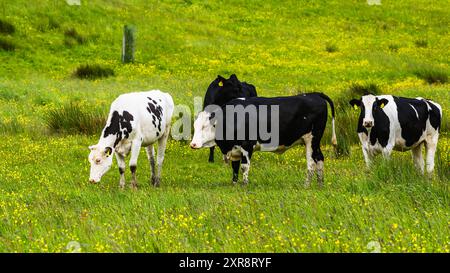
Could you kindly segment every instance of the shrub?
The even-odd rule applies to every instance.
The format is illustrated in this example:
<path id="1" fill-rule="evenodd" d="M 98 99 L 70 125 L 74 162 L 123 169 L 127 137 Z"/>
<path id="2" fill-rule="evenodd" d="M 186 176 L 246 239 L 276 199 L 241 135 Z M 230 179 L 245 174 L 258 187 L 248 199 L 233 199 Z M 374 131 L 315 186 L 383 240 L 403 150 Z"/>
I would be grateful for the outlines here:
<path id="1" fill-rule="evenodd" d="M 114 70 L 110 68 L 104 67 L 100 65 L 96 64 L 86 64 L 78 67 L 74 73 L 77 78 L 84 79 L 91 79 L 89 80 L 100 78 L 105 78 L 110 76 L 114 76 Z"/>
<path id="2" fill-rule="evenodd" d="M 448 74 L 444 69 L 432 67 L 420 67 L 422 68 L 417 68 L 413 70 L 413 73 L 418 77 L 424 80 L 430 84 L 443 84 L 448 82 Z"/>
<path id="3" fill-rule="evenodd" d="M 0 20 L 0 33 L 7 34 L 13 34 L 15 32 L 15 28 L 12 24 L 1 19 Z"/>
<path id="4" fill-rule="evenodd" d="M 90 134 L 99 133 L 102 129 L 105 123 L 105 115 L 101 111 L 97 110 L 89 110 L 79 104 L 75 103 L 71 103 L 64 105 L 60 108 L 50 110 L 45 116 L 45 121 L 48 128 L 53 132 L 76 134 L 78 133 L 83 134 Z"/>
<path id="5" fill-rule="evenodd" d="M 14 51 L 16 48 L 15 44 L 11 41 L 0 37 L 0 50 L 9 51 Z"/>
<path id="6" fill-rule="evenodd" d="M 330 43 L 325 46 L 325 51 L 330 52 L 328 53 L 332 53 L 338 51 L 338 47 L 334 44 L 330 44 Z"/>

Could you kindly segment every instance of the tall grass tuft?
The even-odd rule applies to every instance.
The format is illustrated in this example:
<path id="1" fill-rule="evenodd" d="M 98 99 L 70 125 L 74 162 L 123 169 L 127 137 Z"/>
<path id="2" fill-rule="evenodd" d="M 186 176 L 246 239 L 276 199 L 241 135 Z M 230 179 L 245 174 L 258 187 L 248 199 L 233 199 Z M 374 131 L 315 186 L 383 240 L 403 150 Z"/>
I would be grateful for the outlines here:
<path id="1" fill-rule="evenodd" d="M 329 43 L 327 45 L 326 43 L 325 50 L 326 51 L 329 53 L 337 52 L 338 50 L 338 48 L 335 44 Z"/>
<path id="2" fill-rule="evenodd" d="M 81 34 L 74 28 L 68 28 L 64 33 L 65 39 L 64 41 L 65 45 L 70 47 L 75 45 L 78 44 L 80 45 L 85 43 L 87 40 L 87 38 Z"/>
<path id="3" fill-rule="evenodd" d="M 416 46 L 416 47 L 423 48 L 429 47 L 428 46 L 428 41 L 424 39 L 421 39 L 417 40 L 414 42 Z"/>
<path id="4" fill-rule="evenodd" d="M 0 50 L 7 51 L 14 51 L 16 48 L 16 44 L 11 41 L 4 38 L 0 37 Z"/>
<path id="5" fill-rule="evenodd" d="M 89 79 L 91 80 L 101 78 L 105 78 L 110 76 L 114 76 L 115 74 L 113 69 L 96 64 L 85 64 L 80 66 L 76 69 L 76 70 L 74 74 L 77 78 L 84 79 Z"/>
<path id="6" fill-rule="evenodd" d="M 12 119 L 8 121 L 0 121 L 0 133 L 16 134 L 24 132 L 25 130 L 21 124 L 16 120 L 18 119 Z"/>
<path id="7" fill-rule="evenodd" d="M 52 132 L 74 134 L 95 134 L 101 131 L 105 123 L 105 114 L 98 110 L 87 109 L 79 104 L 77 103 L 71 103 L 64 105 L 60 108 L 50 110 L 45 116 L 45 121 L 48 127 Z"/>
<path id="8" fill-rule="evenodd" d="M 10 23 L 1 19 L 0 20 L 0 33 L 7 34 L 13 34 L 15 31 L 15 26 Z"/>
<path id="9" fill-rule="evenodd" d="M 443 69 L 434 67 L 428 67 L 424 66 L 426 67 L 417 68 L 413 70 L 413 73 L 418 77 L 426 81 L 427 83 L 432 84 L 444 84 L 448 82 L 448 72 Z"/>

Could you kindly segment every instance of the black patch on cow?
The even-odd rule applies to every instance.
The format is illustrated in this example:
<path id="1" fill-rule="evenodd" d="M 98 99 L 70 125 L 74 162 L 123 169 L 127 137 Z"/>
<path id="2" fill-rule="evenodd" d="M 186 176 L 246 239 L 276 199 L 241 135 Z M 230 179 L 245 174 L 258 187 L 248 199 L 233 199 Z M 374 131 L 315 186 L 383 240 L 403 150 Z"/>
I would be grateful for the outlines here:
<path id="1" fill-rule="evenodd" d="M 124 169 L 119 167 L 119 171 L 120 175 L 124 174 L 125 170 Z"/>
<path id="2" fill-rule="evenodd" d="M 131 173 L 134 174 L 136 172 L 136 168 L 138 168 L 134 165 L 131 165 L 130 168 Z"/>
<path id="3" fill-rule="evenodd" d="M 148 97 L 149 103 L 148 101 L 147 111 L 151 114 L 152 118 L 152 124 L 158 129 L 157 136 L 159 136 L 159 132 L 161 132 L 162 117 L 163 115 L 162 107 L 159 105 L 157 101 L 152 99 L 153 98 Z"/>
<path id="4" fill-rule="evenodd" d="M 388 117 L 382 109 L 378 107 L 376 103 L 374 103 L 373 106 L 373 114 L 375 127 L 372 127 L 369 138 L 371 145 L 375 145 L 378 139 L 379 144 L 383 147 L 386 147 L 388 143 L 389 139 L 390 129 L 389 130 L 390 122 Z M 362 124 L 362 120 L 361 118 L 361 122 Z"/>
<path id="5" fill-rule="evenodd" d="M 427 103 L 431 109 L 430 111 L 429 109 L 429 115 L 430 123 L 433 128 L 438 131 L 440 131 L 441 121 L 442 118 L 441 115 L 439 108 L 433 103 L 429 101 L 427 101 Z"/>
<path id="6" fill-rule="evenodd" d="M 129 137 L 129 135 L 132 131 L 132 127 L 131 123 L 134 119 L 132 115 L 127 111 L 123 111 L 122 115 L 120 115 L 118 111 L 114 111 L 111 117 L 109 126 L 105 127 L 103 137 L 105 138 L 110 135 L 115 135 L 116 139 L 114 143 L 114 147 L 123 139 L 125 139 Z"/>
<path id="7" fill-rule="evenodd" d="M 405 145 L 409 147 L 416 143 L 419 140 L 426 128 L 426 122 L 429 116 L 428 108 L 427 103 L 423 100 L 414 99 L 398 97 L 393 97 L 396 104 L 398 113 L 398 118 L 401 128 L 401 135 L 404 140 L 405 138 Z"/>

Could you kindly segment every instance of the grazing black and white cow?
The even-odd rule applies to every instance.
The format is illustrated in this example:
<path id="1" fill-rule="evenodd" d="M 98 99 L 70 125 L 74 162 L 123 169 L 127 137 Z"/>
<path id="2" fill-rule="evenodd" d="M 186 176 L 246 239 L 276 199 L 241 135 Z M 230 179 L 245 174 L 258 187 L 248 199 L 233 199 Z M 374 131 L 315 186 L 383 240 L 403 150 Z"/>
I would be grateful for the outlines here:
<path id="1" fill-rule="evenodd" d="M 406 98 L 389 95 L 376 96 L 371 94 L 367 94 L 358 99 L 352 99 L 349 103 L 356 108 L 359 107 L 361 110 L 359 117 L 357 130 L 366 164 L 369 166 L 374 155 L 382 153 L 385 158 L 389 158 L 393 150 L 403 151 L 408 150 L 412 151 L 413 160 L 417 168 L 423 173 L 424 171 L 424 161 L 422 155 L 422 146 L 425 145 L 426 151 L 426 171 L 431 174 L 434 169 L 434 157 L 438 140 L 442 114 L 442 110 L 439 104 L 423 98 Z"/>
<path id="2" fill-rule="evenodd" d="M 229 79 L 225 79 L 225 78 L 219 75 L 217 77 L 209 86 L 206 92 L 203 103 L 203 110 L 210 105 L 222 105 L 231 100 L 235 98 L 246 97 L 257 97 L 256 87 L 251 84 L 244 82 L 240 82 L 235 74 L 232 74 Z M 214 153 L 215 145 L 210 148 L 209 162 L 214 162 Z"/>
<path id="3" fill-rule="evenodd" d="M 324 157 L 319 146 L 327 123 L 327 101 L 330 105 L 332 114 L 332 143 L 336 146 L 334 119 L 335 115 L 333 102 L 329 97 L 321 93 L 310 93 L 295 96 L 267 98 L 262 97 L 240 98 L 231 101 L 212 112 L 204 111 L 199 114 L 194 124 L 194 135 L 190 147 L 195 149 L 217 145 L 225 156 L 232 160 L 233 178 L 233 183 L 238 182 L 238 174 L 240 166 L 243 173 L 243 182 L 248 184 L 248 176 L 251 158 L 254 151 L 260 150 L 281 153 L 298 144 L 304 143 L 306 147 L 307 171 L 306 186 L 309 186 L 312 177 L 316 170 L 319 185 L 323 185 L 323 167 Z"/>
<path id="4" fill-rule="evenodd" d="M 145 146 L 151 168 L 152 176 L 151 181 L 154 186 L 159 186 L 160 182 L 160 178 L 166 144 L 169 134 L 174 104 L 171 96 L 158 90 L 151 90 L 153 91 L 130 93 L 120 95 L 111 105 L 107 123 L 103 130 L 98 144 L 88 147 L 91 151 L 88 158 L 91 165 L 90 172 L 90 182 L 94 183 L 98 183 L 103 175 L 109 170 L 112 164 L 112 158 L 114 154 L 117 160 L 120 176 L 119 187 L 125 188 L 125 158 L 131 151 L 131 156 L 129 164 L 132 175 L 131 187 L 137 188 L 136 169 L 140 148 Z M 154 142 L 158 142 L 157 165 L 157 170 L 155 174 L 155 154 L 153 146 Z"/>

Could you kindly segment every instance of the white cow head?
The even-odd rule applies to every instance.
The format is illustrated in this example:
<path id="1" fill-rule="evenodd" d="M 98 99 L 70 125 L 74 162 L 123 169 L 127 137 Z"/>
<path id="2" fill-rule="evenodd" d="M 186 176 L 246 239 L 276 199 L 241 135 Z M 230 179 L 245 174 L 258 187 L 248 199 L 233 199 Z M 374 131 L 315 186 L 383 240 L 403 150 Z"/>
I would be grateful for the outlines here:
<path id="1" fill-rule="evenodd" d="M 101 178 L 110 168 L 112 164 L 112 159 L 113 149 L 110 147 L 99 147 L 99 145 L 93 145 L 89 146 L 90 152 L 88 159 L 91 165 L 90 172 L 90 176 L 89 181 L 92 183 L 96 183 L 100 182 Z"/>
<path id="2" fill-rule="evenodd" d="M 360 107 L 361 111 L 359 119 L 359 122 L 362 122 L 362 126 L 369 129 L 375 126 L 374 112 L 379 110 L 383 108 L 389 101 L 384 98 L 379 99 L 379 98 L 371 94 L 361 96 L 361 99 L 353 99 L 349 102 L 354 108 Z"/>
<path id="3" fill-rule="evenodd" d="M 200 112 L 197 118 L 194 123 L 194 135 L 192 140 L 190 144 L 191 148 L 196 149 L 207 147 L 211 147 L 215 145 L 215 134 L 216 130 L 215 126 L 216 122 L 214 118 L 213 113 L 202 111 L 204 112 Z"/>

